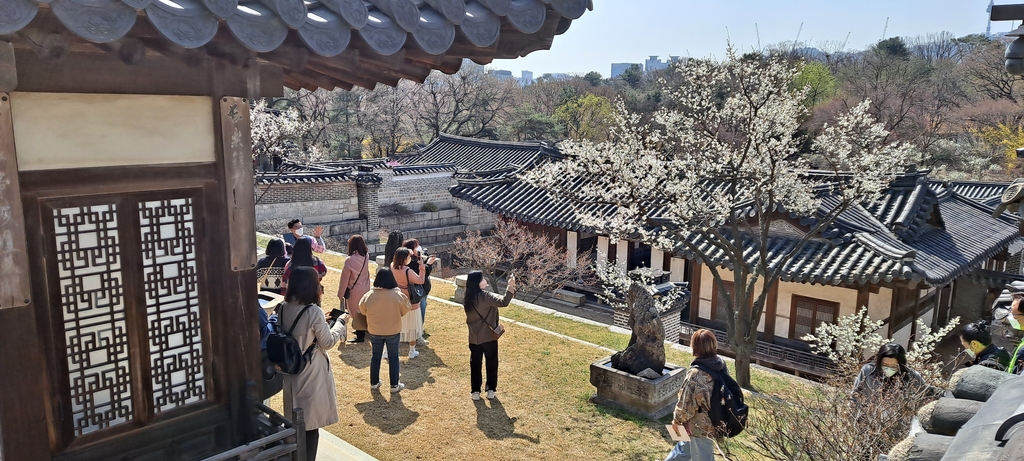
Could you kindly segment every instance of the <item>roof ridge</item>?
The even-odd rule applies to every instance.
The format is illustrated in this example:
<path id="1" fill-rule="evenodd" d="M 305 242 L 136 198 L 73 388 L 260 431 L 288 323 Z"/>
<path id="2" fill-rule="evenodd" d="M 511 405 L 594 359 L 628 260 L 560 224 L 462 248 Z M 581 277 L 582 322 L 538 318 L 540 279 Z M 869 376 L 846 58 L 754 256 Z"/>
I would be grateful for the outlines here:
<path id="1" fill-rule="evenodd" d="M 540 149 L 545 143 L 542 141 L 505 141 L 480 138 L 474 138 L 442 133 L 436 139 L 422 149 L 421 152 L 429 150 L 436 143 L 442 140 L 450 142 L 458 142 L 478 144 L 486 146 L 513 147 L 527 147 Z"/>

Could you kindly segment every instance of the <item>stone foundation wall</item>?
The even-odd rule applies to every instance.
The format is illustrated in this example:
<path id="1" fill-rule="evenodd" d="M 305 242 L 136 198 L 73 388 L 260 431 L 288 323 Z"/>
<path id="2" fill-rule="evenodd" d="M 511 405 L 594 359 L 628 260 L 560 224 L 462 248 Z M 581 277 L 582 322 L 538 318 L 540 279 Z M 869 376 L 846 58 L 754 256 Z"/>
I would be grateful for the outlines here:
<path id="1" fill-rule="evenodd" d="M 321 222 L 354 220 L 359 218 L 359 202 L 355 182 L 337 183 L 303 184 L 278 184 L 271 186 L 255 208 L 257 221 L 300 218 L 304 221 L 317 221 Z M 263 193 L 264 185 L 257 190 L 257 198 Z"/>
<path id="2" fill-rule="evenodd" d="M 393 216 L 379 217 L 380 227 L 389 230 L 400 230 L 404 232 L 423 229 L 432 229 L 460 225 L 460 209 L 448 209 L 435 212 L 424 212 Z"/>
<path id="3" fill-rule="evenodd" d="M 411 211 L 419 212 L 425 203 L 432 203 L 440 209 L 448 209 L 453 207 L 453 198 L 447 189 L 453 184 L 450 173 L 436 173 L 421 175 L 395 176 L 391 169 L 374 171 L 382 176 L 382 182 L 377 199 L 380 206 L 392 204 L 401 204 Z"/>
<path id="4" fill-rule="evenodd" d="M 461 222 L 465 226 L 467 231 L 480 231 L 492 229 L 495 225 L 497 215 L 464 200 L 455 200 L 454 204 L 459 209 Z"/>

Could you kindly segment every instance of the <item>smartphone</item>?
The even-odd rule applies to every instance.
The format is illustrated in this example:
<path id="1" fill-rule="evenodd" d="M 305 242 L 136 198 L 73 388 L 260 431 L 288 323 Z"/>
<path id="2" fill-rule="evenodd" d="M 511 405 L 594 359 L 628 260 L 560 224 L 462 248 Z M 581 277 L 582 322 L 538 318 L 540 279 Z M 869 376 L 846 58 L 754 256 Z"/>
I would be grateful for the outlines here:
<path id="1" fill-rule="evenodd" d="M 339 319 L 344 312 L 340 309 L 332 309 L 332 310 L 329 315 L 329 326 L 333 327 L 338 319 Z"/>

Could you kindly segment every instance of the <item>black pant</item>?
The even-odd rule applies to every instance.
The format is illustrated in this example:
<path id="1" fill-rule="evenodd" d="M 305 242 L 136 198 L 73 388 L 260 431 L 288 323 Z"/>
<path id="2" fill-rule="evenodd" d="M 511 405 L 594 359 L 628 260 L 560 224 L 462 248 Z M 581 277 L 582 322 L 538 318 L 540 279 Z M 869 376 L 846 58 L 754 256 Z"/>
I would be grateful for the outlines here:
<path id="1" fill-rule="evenodd" d="M 319 429 L 314 429 L 312 430 L 306 431 L 305 435 L 306 441 L 306 461 L 316 461 L 316 456 L 318 448 L 319 433 Z"/>
<path id="2" fill-rule="evenodd" d="M 472 392 L 480 392 L 482 380 L 481 373 L 481 364 L 483 357 L 486 357 L 486 386 L 485 390 L 496 390 L 498 366 L 498 341 L 494 340 L 478 345 L 470 344 L 469 347 L 471 354 L 470 360 Z"/>

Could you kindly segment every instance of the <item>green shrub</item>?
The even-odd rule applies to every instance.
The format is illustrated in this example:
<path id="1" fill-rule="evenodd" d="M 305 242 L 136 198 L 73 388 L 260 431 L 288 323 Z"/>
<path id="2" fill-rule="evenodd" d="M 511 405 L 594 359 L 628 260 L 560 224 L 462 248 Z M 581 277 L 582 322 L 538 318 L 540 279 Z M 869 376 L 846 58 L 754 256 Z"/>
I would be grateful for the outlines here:
<path id="1" fill-rule="evenodd" d="M 431 202 L 426 202 L 428 203 L 423 204 L 421 208 L 422 213 L 423 212 L 435 212 L 439 210 L 438 206 L 435 204 Z"/>

